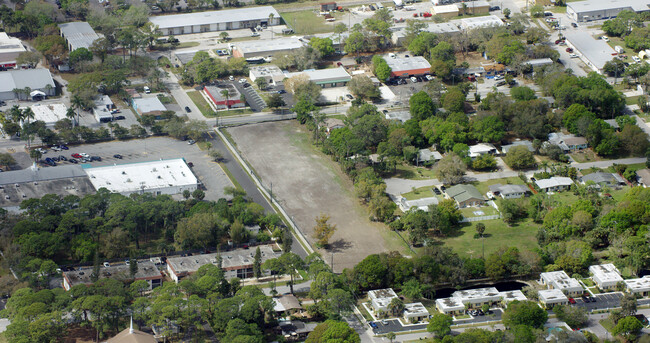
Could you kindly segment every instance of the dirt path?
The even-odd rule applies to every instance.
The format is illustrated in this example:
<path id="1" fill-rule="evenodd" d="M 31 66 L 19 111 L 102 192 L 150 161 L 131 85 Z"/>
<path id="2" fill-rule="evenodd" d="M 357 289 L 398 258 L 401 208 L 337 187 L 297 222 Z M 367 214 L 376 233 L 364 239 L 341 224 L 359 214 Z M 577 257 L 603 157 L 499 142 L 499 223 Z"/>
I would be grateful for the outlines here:
<path id="1" fill-rule="evenodd" d="M 329 264 L 334 251 L 334 271 L 339 272 L 346 268 L 350 268 L 370 254 L 388 250 L 383 237 L 388 229 L 382 224 L 369 221 L 367 210 L 359 204 L 353 193 L 353 187 L 349 179 L 341 175 L 336 163 L 312 148 L 302 128 L 294 122 L 276 122 L 250 125 L 228 129 L 244 158 L 248 161 L 267 187 L 272 183 L 273 194 L 289 213 L 310 242 L 315 248 L 313 234 L 314 218 L 322 212 L 331 216 L 330 223 L 336 224 L 338 229 L 330 241 L 332 246 L 331 251 L 318 250 Z"/>

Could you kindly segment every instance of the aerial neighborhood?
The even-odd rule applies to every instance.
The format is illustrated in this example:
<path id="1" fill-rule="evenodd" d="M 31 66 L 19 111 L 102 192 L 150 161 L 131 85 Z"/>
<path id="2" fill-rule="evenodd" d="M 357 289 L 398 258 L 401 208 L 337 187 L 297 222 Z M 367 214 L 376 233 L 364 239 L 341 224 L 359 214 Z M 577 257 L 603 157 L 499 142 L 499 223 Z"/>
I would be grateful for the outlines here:
<path id="1" fill-rule="evenodd" d="M 310 343 L 413 342 L 649 342 L 650 335 L 650 0 L 432 0 L 352 1 L 322 2 L 302 0 L 11 0 L 0 6 L 0 343 L 107 342 L 306 342 Z"/>

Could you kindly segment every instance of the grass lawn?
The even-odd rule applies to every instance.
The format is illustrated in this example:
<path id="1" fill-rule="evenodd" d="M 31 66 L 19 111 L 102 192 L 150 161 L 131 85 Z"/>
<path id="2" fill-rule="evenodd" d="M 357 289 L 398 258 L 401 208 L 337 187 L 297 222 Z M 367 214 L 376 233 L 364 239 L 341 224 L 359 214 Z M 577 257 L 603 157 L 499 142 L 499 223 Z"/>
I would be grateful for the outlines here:
<path id="1" fill-rule="evenodd" d="M 207 102 L 199 92 L 200 91 L 191 91 L 187 92 L 187 94 L 192 100 L 194 103 L 199 109 L 204 116 L 209 117 L 214 116 L 214 112 L 211 108 Z"/>
<path id="2" fill-rule="evenodd" d="M 476 222 L 467 225 L 460 229 L 456 236 L 443 239 L 442 242 L 447 246 L 451 248 L 461 256 L 469 256 L 480 257 L 482 253 L 482 242 L 484 239 L 485 248 L 485 257 L 503 247 L 516 247 L 521 251 L 533 251 L 537 246 L 536 234 L 540 225 L 529 220 L 521 222 L 511 228 L 501 220 L 481 221 L 486 227 L 485 234 L 485 238 L 479 240 L 474 238 Z"/>
<path id="3" fill-rule="evenodd" d="M 587 278 L 584 278 L 580 280 L 588 287 L 591 287 L 595 285 L 593 281 L 591 279 Z"/>
<path id="4" fill-rule="evenodd" d="M 460 209 L 460 211 L 463 215 L 464 217 L 468 218 L 480 216 L 484 216 L 495 215 L 499 214 L 497 210 L 491 206 L 482 206 L 484 207 L 477 208 L 473 207 Z M 478 211 L 483 212 L 483 214 L 474 214 L 476 213 L 473 213 Z"/>
<path id="5" fill-rule="evenodd" d="M 243 108 L 245 109 L 232 109 L 225 111 L 227 110 L 221 110 L 216 113 L 211 111 L 210 113 L 204 115 L 209 118 L 222 117 L 233 116 L 238 115 L 251 114 L 254 112 L 253 111 L 247 108 Z"/>
<path id="6" fill-rule="evenodd" d="M 403 164 L 405 165 L 398 165 L 396 168 L 396 172 L 393 176 L 398 178 L 402 178 L 414 180 L 418 180 L 431 179 L 436 178 L 435 172 L 432 168 L 419 167 Z"/>
<path id="7" fill-rule="evenodd" d="M 179 49 L 193 47 L 199 46 L 201 44 L 198 42 L 193 41 L 191 42 L 182 42 L 174 49 Z M 162 44 L 158 44 L 159 50 L 164 50 L 172 48 L 170 43 L 164 43 Z"/>
<path id="8" fill-rule="evenodd" d="M 581 151 L 575 152 L 569 154 L 576 162 L 581 163 L 600 161 L 604 159 L 598 156 L 590 149 L 586 149 Z"/>
<path id="9" fill-rule="evenodd" d="M 610 319 L 608 318 L 606 318 L 599 321 L 599 322 L 604 328 L 610 332 L 612 331 L 615 326 L 614 322 Z"/>
<path id="10" fill-rule="evenodd" d="M 476 188 L 483 194 L 488 193 L 490 185 L 499 184 L 499 183 L 505 185 L 505 184 L 522 185 L 526 184 L 518 177 L 507 177 L 509 178 L 495 179 L 491 179 L 486 181 L 473 183 Z"/>
<path id="11" fill-rule="evenodd" d="M 641 96 L 634 96 L 630 97 L 626 97 L 626 104 L 629 105 L 634 105 L 638 103 L 638 98 Z"/>
<path id="12" fill-rule="evenodd" d="M 324 17 L 318 16 L 314 10 L 307 10 L 303 11 L 281 13 L 281 15 L 288 27 L 292 27 L 296 34 L 304 34 L 325 33 L 334 31 L 334 27 L 337 21 L 330 23 L 325 21 Z M 338 20 L 342 17 L 343 14 L 339 12 L 333 12 L 333 16 Z"/>
<path id="13" fill-rule="evenodd" d="M 427 186 L 419 188 L 418 188 L 407 193 L 403 193 L 402 196 L 408 200 L 413 200 L 437 196 L 432 190 L 433 186 Z M 444 199 L 442 196 L 438 196 L 440 200 Z"/>

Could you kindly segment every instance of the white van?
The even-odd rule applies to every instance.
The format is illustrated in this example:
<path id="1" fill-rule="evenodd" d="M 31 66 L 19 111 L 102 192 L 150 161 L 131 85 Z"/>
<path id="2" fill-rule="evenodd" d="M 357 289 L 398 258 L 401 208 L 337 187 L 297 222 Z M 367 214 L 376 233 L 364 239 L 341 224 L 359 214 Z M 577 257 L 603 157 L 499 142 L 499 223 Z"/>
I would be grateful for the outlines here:
<path id="1" fill-rule="evenodd" d="M 151 92 L 150 88 L 148 86 L 144 86 L 143 88 L 145 93 L 148 94 L 152 93 Z"/>

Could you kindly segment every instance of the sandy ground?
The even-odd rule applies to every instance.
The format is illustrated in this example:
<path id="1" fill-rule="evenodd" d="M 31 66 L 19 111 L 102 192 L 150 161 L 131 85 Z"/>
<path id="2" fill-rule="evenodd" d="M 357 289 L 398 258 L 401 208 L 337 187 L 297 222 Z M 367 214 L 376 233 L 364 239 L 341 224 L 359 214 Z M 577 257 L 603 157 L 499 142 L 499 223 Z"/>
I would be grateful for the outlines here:
<path id="1" fill-rule="evenodd" d="M 272 182 L 273 195 L 284 207 L 313 246 L 315 241 L 313 234 L 314 218 L 322 212 L 331 216 L 330 223 L 337 225 L 337 230 L 331 240 L 331 250 L 319 250 L 329 264 L 334 251 L 334 271 L 339 272 L 346 268 L 350 268 L 370 254 L 386 251 L 385 243 L 380 231 L 386 230 L 383 224 L 369 222 L 367 210 L 359 204 L 353 193 L 353 186 L 347 177 L 341 175 L 337 165 L 327 157 L 313 150 L 304 131 L 296 122 L 274 122 L 237 127 L 228 130 L 231 134 L 244 158 L 251 164 L 268 189 Z"/>

